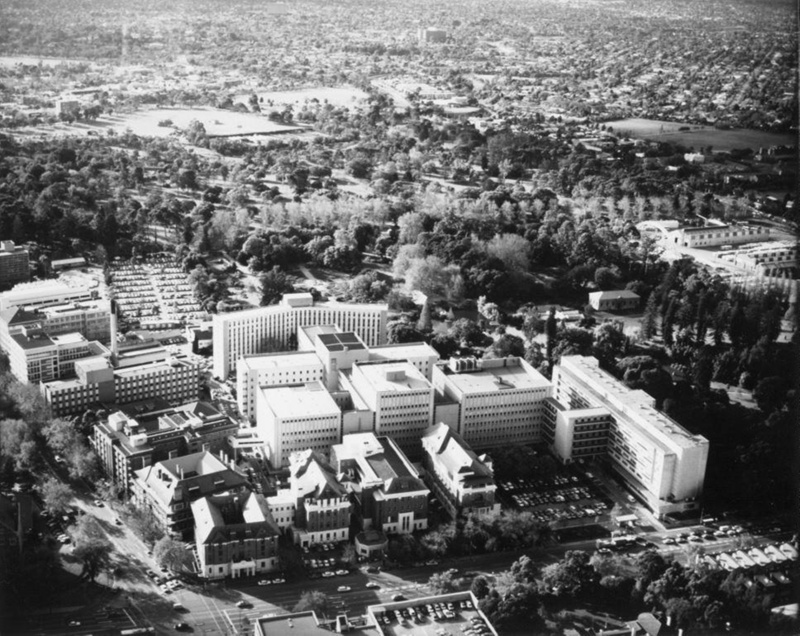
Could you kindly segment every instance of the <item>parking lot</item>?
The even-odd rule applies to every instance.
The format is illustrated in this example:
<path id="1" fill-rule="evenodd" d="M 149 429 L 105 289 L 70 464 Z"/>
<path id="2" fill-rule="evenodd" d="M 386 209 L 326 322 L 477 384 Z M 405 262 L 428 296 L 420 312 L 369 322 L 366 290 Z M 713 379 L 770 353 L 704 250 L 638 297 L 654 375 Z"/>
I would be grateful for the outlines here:
<path id="1" fill-rule="evenodd" d="M 151 255 L 139 262 L 115 263 L 111 268 L 114 296 L 124 316 L 128 320 L 148 327 L 165 328 L 178 325 L 187 320 L 200 320 L 207 316 L 196 299 L 192 287 L 179 262 L 172 257 L 161 255 Z"/>
<path id="2" fill-rule="evenodd" d="M 584 481 L 576 475 L 564 474 L 545 480 L 522 479 L 499 481 L 498 487 L 507 502 L 518 509 L 531 512 L 537 520 L 548 523 L 565 522 L 582 519 L 593 520 L 609 511 L 610 503 L 593 485 Z"/>
<path id="3" fill-rule="evenodd" d="M 341 562 L 340 557 L 342 552 L 341 546 L 333 543 L 316 544 L 310 548 L 306 547 L 302 548 L 303 555 L 302 560 L 310 578 L 332 578 L 336 576 L 346 576 L 351 573 L 349 565 Z"/>
<path id="4" fill-rule="evenodd" d="M 408 634 L 438 636 L 449 634 L 462 634 L 466 636 L 491 636 L 494 632 L 478 613 L 470 600 L 458 600 L 449 602 L 411 603 L 406 607 L 390 609 L 376 608 L 374 616 L 386 636 Z"/>

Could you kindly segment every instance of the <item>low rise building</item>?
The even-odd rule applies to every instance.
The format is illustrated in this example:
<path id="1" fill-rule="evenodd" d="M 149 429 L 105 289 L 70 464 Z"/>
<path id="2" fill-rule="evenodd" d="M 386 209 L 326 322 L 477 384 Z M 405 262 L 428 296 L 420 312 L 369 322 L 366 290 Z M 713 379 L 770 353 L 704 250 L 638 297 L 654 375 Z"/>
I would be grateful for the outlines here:
<path id="1" fill-rule="evenodd" d="M 425 481 L 453 518 L 460 515 L 492 513 L 500 511 L 500 504 L 496 499 L 496 490 L 491 459 L 487 455 L 477 456 L 458 434 L 445 424 L 441 423 L 428 429 L 422 440 L 424 452 Z"/>
<path id="2" fill-rule="evenodd" d="M 249 492 L 249 484 L 246 478 L 219 458 L 207 451 L 162 461 L 135 471 L 132 483 L 132 500 L 139 507 L 149 509 L 162 529 L 170 535 L 187 539 L 191 538 L 194 528 L 191 503 L 202 498 L 227 493 L 243 496 Z"/>
<path id="3" fill-rule="evenodd" d="M 629 290 L 614 290 L 612 291 L 604 291 L 592 292 L 588 294 L 590 307 L 598 311 L 617 312 L 632 311 L 638 309 L 642 300 L 639 295 Z"/>
<path id="4" fill-rule="evenodd" d="M 319 381 L 305 384 L 264 388 L 259 390 L 257 405 L 257 428 L 259 436 L 264 440 L 271 460 L 275 467 L 288 466 L 290 454 L 310 448 L 326 456 L 330 453 L 330 447 L 341 440 L 341 410 Z"/>
<path id="5" fill-rule="evenodd" d="M 30 276 L 29 253 L 27 247 L 17 246 L 12 240 L 0 241 L 0 288 L 6 288 L 20 282 L 29 280 Z"/>
<path id="6" fill-rule="evenodd" d="M 57 280 L 47 280 L 34 282 L 17 284 L 10 290 L 0 294 L 0 312 L 16 307 L 38 308 L 74 302 L 89 301 L 96 297 L 96 293 L 87 286 L 71 286 Z"/>
<path id="7" fill-rule="evenodd" d="M 209 579 L 248 576 L 275 571 L 279 567 L 278 546 L 279 530 L 271 516 L 266 501 L 262 495 L 250 491 L 237 494 L 216 495 L 202 498 L 191 502 L 191 512 L 194 523 L 194 533 L 200 576 Z"/>
<path id="8" fill-rule="evenodd" d="M 238 424 L 206 402 L 194 401 L 174 407 L 160 397 L 149 400 L 132 403 L 109 415 L 106 421 L 95 424 L 91 441 L 107 476 L 126 493 L 130 494 L 131 482 L 135 471 L 165 460 L 204 451 L 215 453 L 228 452 L 228 438 L 238 430 Z"/>
<path id="9" fill-rule="evenodd" d="M 523 359 L 514 357 L 492 359 L 456 358 L 436 364 L 433 371 L 433 384 L 438 392 L 459 406 L 455 429 L 464 441 L 472 447 L 481 449 L 516 444 L 538 443 L 541 439 L 541 430 L 545 399 L 551 395 L 552 386 L 550 382 Z"/>
<path id="10" fill-rule="evenodd" d="M 426 529 L 428 524 L 428 500 L 429 490 L 422 480 L 418 470 L 411 463 L 396 443 L 390 437 L 378 437 L 372 433 L 361 433 L 343 436 L 342 443 L 334 446 L 332 450 L 331 463 L 337 474 L 341 474 L 344 486 L 353 496 L 362 529 L 374 529 L 389 533 L 404 534 Z"/>
<path id="11" fill-rule="evenodd" d="M 789 241 L 771 241 L 753 246 L 746 246 L 742 249 L 736 251 L 733 260 L 736 265 L 752 272 L 766 276 L 779 276 L 789 272 L 794 277 L 798 271 L 798 256 L 797 243 Z"/>
<path id="12" fill-rule="evenodd" d="M 701 227 L 683 227 L 669 232 L 667 239 L 668 243 L 676 246 L 692 248 L 700 248 L 739 244 L 770 240 L 770 228 L 758 225 L 732 225 L 720 224 Z"/>

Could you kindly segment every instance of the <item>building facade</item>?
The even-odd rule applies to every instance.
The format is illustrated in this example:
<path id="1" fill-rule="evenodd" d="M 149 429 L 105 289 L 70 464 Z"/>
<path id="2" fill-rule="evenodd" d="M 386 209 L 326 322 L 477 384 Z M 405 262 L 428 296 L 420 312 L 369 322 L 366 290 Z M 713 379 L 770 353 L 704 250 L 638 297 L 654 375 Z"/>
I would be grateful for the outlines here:
<path id="1" fill-rule="evenodd" d="M 481 449 L 514 444 L 528 444 L 541 442 L 541 431 L 544 411 L 544 400 L 551 395 L 552 384 L 522 358 L 508 357 L 495 359 L 456 358 L 436 364 L 433 371 L 433 383 L 437 391 L 458 405 L 458 410 L 455 429 L 464 441 L 472 447 Z"/>
<path id="2" fill-rule="evenodd" d="M 413 364 L 403 361 L 381 361 L 354 364 L 349 378 L 350 388 L 360 396 L 373 414 L 373 429 L 376 435 L 391 437 L 400 447 L 404 453 L 414 458 L 420 458 L 422 453 L 421 438 L 424 432 L 431 424 L 433 418 L 434 398 L 434 390 L 431 384 Z"/>
<path id="3" fill-rule="evenodd" d="M 264 388 L 258 394 L 256 427 L 260 437 L 264 442 L 274 467 L 288 466 L 290 457 L 292 453 L 310 448 L 328 457 L 331 447 L 341 439 L 341 411 L 333 399 L 320 382 L 312 382 L 307 384 Z"/>
<path id="4" fill-rule="evenodd" d="M 273 354 L 261 354 L 247 355 L 240 358 L 236 371 L 237 381 L 237 402 L 240 412 L 252 422 L 256 421 L 256 405 L 258 392 L 261 388 L 322 381 L 324 373 L 323 365 L 315 353 L 299 351 Z"/>
<path id="5" fill-rule="evenodd" d="M 72 415 L 84 411 L 91 405 L 102 403 L 124 404 L 154 398 L 162 398 L 176 404 L 197 400 L 199 396 L 201 377 L 199 365 L 184 357 L 170 354 L 162 347 L 155 348 L 151 347 L 137 355 L 131 355 L 122 360 L 118 359 L 116 367 L 108 358 L 96 356 L 73 361 L 75 377 L 42 383 L 40 387 L 42 394 L 56 416 Z"/>
<path id="6" fill-rule="evenodd" d="M 639 307 L 641 300 L 639 296 L 633 292 L 628 290 L 617 290 L 613 291 L 604 291 L 592 292 L 588 294 L 589 302 L 590 306 L 598 311 L 607 311 L 611 312 L 626 311 L 633 311 Z"/>
<path id="7" fill-rule="evenodd" d="M 387 305 L 351 304 L 324 302 L 315 302 L 310 293 L 285 294 L 279 304 L 252 310 L 213 315 L 213 370 L 216 377 L 224 379 L 236 369 L 239 358 L 245 355 L 289 348 L 290 341 L 295 337 L 299 327 L 312 325 L 335 324 L 340 330 L 356 332 L 367 345 L 384 344 L 386 337 Z"/>
<path id="8" fill-rule="evenodd" d="M 191 502 L 191 512 L 194 523 L 194 533 L 200 576 L 207 579 L 235 578 L 273 572 L 279 568 L 278 545 L 279 531 L 270 514 L 266 501 L 262 495 L 250 492 L 205 497 Z"/>
<path id="9" fill-rule="evenodd" d="M 691 434 L 673 420 L 655 409 L 653 398 L 643 391 L 630 389 L 601 369 L 596 358 L 580 356 L 563 356 L 553 372 L 554 395 L 557 405 L 549 402 L 548 409 L 556 411 L 552 450 L 564 459 L 576 456 L 575 442 L 585 442 L 594 455 L 602 445 L 602 436 L 606 435 L 605 459 L 625 480 L 629 487 L 659 515 L 699 508 L 697 500 L 702 495 L 709 445 L 704 437 Z M 569 412 L 574 410 L 580 411 L 575 417 Z M 571 435 L 572 451 L 567 447 Z M 579 430 L 587 437 L 578 437 Z"/>
<path id="10" fill-rule="evenodd" d="M 721 246 L 726 244 L 733 245 L 770 240 L 770 229 L 762 226 L 732 225 L 712 225 L 714 226 L 680 228 L 669 233 L 668 242 L 681 247 L 696 248 Z"/>
<path id="11" fill-rule="evenodd" d="M 293 453 L 290 459 L 289 493 L 294 509 L 292 532 L 295 544 L 305 547 L 321 543 L 345 541 L 349 540 L 352 509 L 349 493 L 338 480 L 333 469 L 321 455 L 309 449 L 301 452 Z M 280 505 L 282 500 L 278 499 L 275 504 Z"/>
<path id="12" fill-rule="evenodd" d="M 453 518 L 460 515 L 493 513 L 500 512 L 500 504 L 496 499 L 496 490 L 491 459 L 486 454 L 478 457 L 460 436 L 443 422 L 428 429 L 422 440 L 424 455 L 423 465 L 426 470 L 425 481 Z"/>
<path id="13" fill-rule="evenodd" d="M 27 247 L 16 246 L 14 241 L 0 241 L 0 288 L 10 287 L 20 282 L 29 280 L 30 276 L 29 253 Z"/>
<path id="14" fill-rule="evenodd" d="M 337 474 L 342 474 L 344 487 L 352 494 L 361 528 L 365 530 L 375 529 L 388 533 L 404 534 L 426 529 L 428 525 L 428 496 L 430 492 L 417 470 L 390 437 L 378 437 L 371 432 L 343 436 L 342 443 L 333 447 L 331 463 Z"/>

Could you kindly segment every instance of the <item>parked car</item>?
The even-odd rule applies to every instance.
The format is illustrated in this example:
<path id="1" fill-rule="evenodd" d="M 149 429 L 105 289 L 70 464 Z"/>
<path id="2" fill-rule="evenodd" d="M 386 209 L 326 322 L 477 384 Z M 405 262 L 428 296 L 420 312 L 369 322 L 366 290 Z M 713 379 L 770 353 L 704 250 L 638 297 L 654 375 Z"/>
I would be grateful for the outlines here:
<path id="1" fill-rule="evenodd" d="M 351 591 L 351 587 L 342 585 L 337 588 L 337 592 L 338 592 L 342 593 Z"/>

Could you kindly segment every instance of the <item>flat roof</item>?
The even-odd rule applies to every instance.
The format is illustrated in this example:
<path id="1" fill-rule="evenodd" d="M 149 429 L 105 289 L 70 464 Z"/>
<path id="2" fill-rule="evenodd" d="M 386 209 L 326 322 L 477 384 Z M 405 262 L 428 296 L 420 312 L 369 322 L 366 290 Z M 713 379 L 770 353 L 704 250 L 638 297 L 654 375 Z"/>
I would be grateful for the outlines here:
<path id="1" fill-rule="evenodd" d="M 321 634 L 327 634 L 336 633 L 321 627 L 313 611 L 303 612 L 258 618 L 256 621 L 261 631 L 264 636 L 287 636 L 290 634 L 293 636 L 318 636 Z"/>
<path id="2" fill-rule="evenodd" d="M 269 407 L 277 418 L 296 418 L 314 416 L 323 416 L 341 413 L 336 403 L 319 381 L 305 384 L 263 388 L 261 391 Z"/>
<path id="3" fill-rule="evenodd" d="M 326 333 L 318 334 L 317 338 L 328 351 L 363 350 L 367 348 L 355 333 L 351 332 L 341 332 L 339 333 Z"/>
<path id="4" fill-rule="evenodd" d="M 52 339 L 42 332 L 40 332 L 31 337 L 21 334 L 15 334 L 10 337 L 24 350 L 31 350 L 53 346 L 55 345 Z"/>
<path id="5" fill-rule="evenodd" d="M 276 369 L 282 369 L 312 365 L 323 366 L 315 352 L 301 351 L 295 352 L 285 352 L 279 353 L 246 355 L 241 358 L 239 362 L 239 368 L 245 370 Z"/>
<path id="6" fill-rule="evenodd" d="M 378 359 L 393 358 L 391 359 L 434 356 L 438 358 L 439 354 L 435 349 L 425 342 L 418 342 L 416 343 L 408 343 L 379 345 L 370 347 L 370 358 Z"/>
<path id="7" fill-rule="evenodd" d="M 424 376 L 408 361 L 382 361 L 380 362 L 354 363 L 371 387 L 378 392 L 405 392 L 432 389 L 431 385 Z"/>
<path id="8" fill-rule="evenodd" d="M 603 404 L 617 416 L 623 418 L 651 437 L 655 437 L 664 443 L 683 448 L 690 448 L 708 443 L 707 439 L 700 435 L 693 435 L 678 423 L 652 406 L 653 398 L 642 390 L 632 390 L 612 376 L 599 368 L 599 364 L 596 358 L 576 355 L 561 357 L 560 365 L 582 379 L 598 396 L 603 398 Z"/>
<path id="9" fill-rule="evenodd" d="M 497 392 L 516 389 L 536 389 L 549 387 L 552 383 L 536 370 L 529 371 L 520 364 L 501 366 L 447 373 L 448 367 L 444 367 L 447 379 L 456 389 L 465 394 Z"/>

